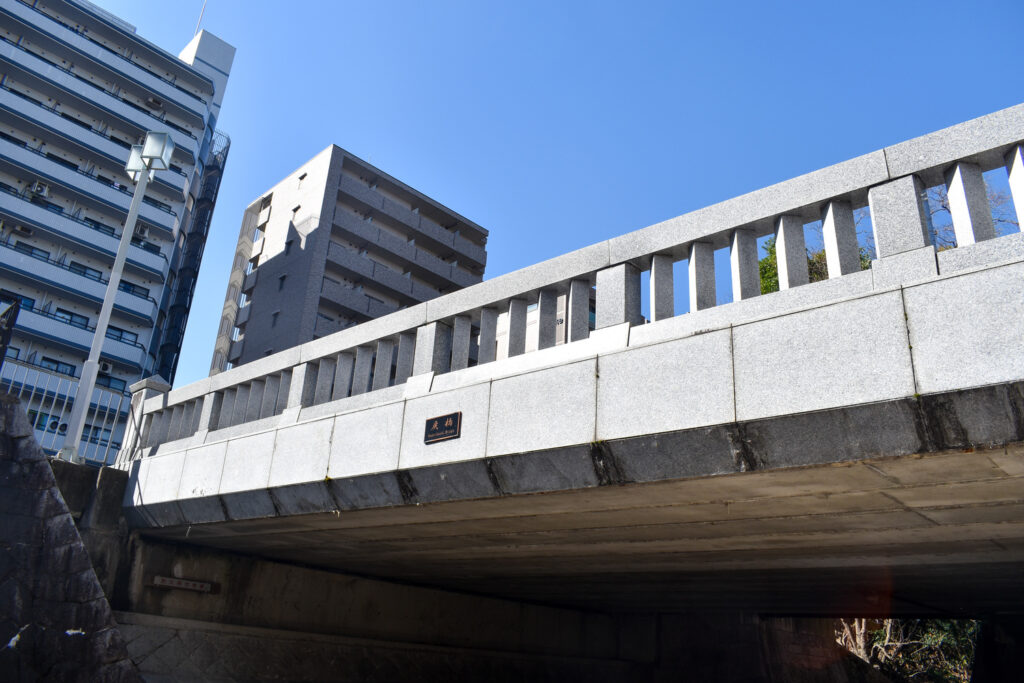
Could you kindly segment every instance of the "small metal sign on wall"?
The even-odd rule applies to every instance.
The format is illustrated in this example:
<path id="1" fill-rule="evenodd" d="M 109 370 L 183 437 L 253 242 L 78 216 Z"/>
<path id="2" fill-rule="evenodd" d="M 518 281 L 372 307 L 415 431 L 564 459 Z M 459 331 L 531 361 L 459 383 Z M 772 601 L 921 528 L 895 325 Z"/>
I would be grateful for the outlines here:
<path id="1" fill-rule="evenodd" d="M 456 412 L 449 414 L 432 418 L 426 420 L 425 434 L 424 443 L 429 444 L 459 438 L 461 434 L 461 428 L 462 412 Z"/>

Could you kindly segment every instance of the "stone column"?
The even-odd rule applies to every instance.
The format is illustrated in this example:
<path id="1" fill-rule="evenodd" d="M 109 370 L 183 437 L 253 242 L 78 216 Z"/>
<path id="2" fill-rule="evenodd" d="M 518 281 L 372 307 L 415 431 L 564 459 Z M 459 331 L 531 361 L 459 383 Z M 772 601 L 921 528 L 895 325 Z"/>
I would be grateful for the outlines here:
<path id="1" fill-rule="evenodd" d="M 597 272 L 596 328 L 599 329 L 627 322 L 634 325 L 641 324 L 643 320 L 641 311 L 640 273 L 636 267 L 626 262 Z"/>
<path id="2" fill-rule="evenodd" d="M 182 427 L 182 422 L 184 418 L 184 404 L 177 404 L 170 408 L 170 417 L 169 424 L 166 436 L 166 441 L 173 441 L 177 439 Z"/>
<path id="3" fill-rule="evenodd" d="M 589 335 L 589 311 L 591 286 L 589 281 L 576 279 L 570 282 L 567 306 L 567 326 L 566 343 L 587 339 Z"/>
<path id="4" fill-rule="evenodd" d="M 394 349 L 394 341 L 389 339 L 377 341 L 376 360 L 374 367 L 372 383 L 372 390 L 377 390 L 389 387 L 391 377 L 392 361 Z"/>
<path id="5" fill-rule="evenodd" d="M 513 357 L 525 353 L 526 330 L 527 322 L 526 318 L 528 305 L 526 301 L 521 299 L 513 299 L 509 301 L 508 326 L 508 357 Z"/>
<path id="6" fill-rule="evenodd" d="M 822 229 L 829 279 L 860 271 L 860 253 L 852 207 L 847 201 L 830 201 L 821 210 Z"/>
<path id="7" fill-rule="evenodd" d="M 959 162 L 945 172 L 944 176 L 946 184 L 949 209 L 958 246 L 964 246 L 996 237 L 988 201 L 987 192 L 981 169 L 977 164 Z"/>
<path id="8" fill-rule="evenodd" d="M 237 387 L 228 387 L 223 391 L 222 396 L 221 410 L 220 410 L 217 422 L 213 429 L 222 429 L 231 426 L 233 418 Z"/>
<path id="9" fill-rule="evenodd" d="M 414 332 L 402 332 L 399 337 L 398 353 L 396 363 L 395 385 L 404 384 L 408 378 L 412 374 L 415 350 L 416 336 Z"/>
<path id="10" fill-rule="evenodd" d="M 674 317 L 674 262 L 672 257 L 667 255 L 653 255 L 650 272 L 650 313 L 652 322 Z"/>
<path id="11" fill-rule="evenodd" d="M 702 242 L 695 242 L 690 245 L 688 264 L 688 270 L 690 305 L 689 309 L 691 313 L 703 309 L 714 307 L 717 301 L 714 260 L 714 249 L 712 243 Z"/>
<path id="12" fill-rule="evenodd" d="M 732 281 L 732 292 L 734 301 L 748 299 L 760 295 L 760 276 L 757 252 L 757 240 L 754 232 L 747 230 L 733 230 L 730 246 L 730 261 Z"/>
<path id="13" fill-rule="evenodd" d="M 336 358 L 336 362 L 333 384 L 331 400 L 337 400 L 349 396 L 351 387 L 354 369 L 355 359 L 353 354 L 349 352 L 341 352 Z"/>
<path id="14" fill-rule="evenodd" d="M 802 219 L 796 216 L 784 215 L 777 218 L 776 223 L 776 253 L 779 288 L 783 290 L 809 283 L 807 258 Z"/>
<path id="15" fill-rule="evenodd" d="M 917 176 L 906 176 L 868 189 L 868 198 L 877 255 L 880 259 L 932 245 L 927 216 L 923 202 L 923 185 Z"/>
<path id="16" fill-rule="evenodd" d="M 292 368 L 288 392 L 287 409 L 292 410 L 312 405 L 314 397 L 316 378 L 316 368 L 310 363 L 302 363 Z"/>
<path id="17" fill-rule="evenodd" d="M 222 392 L 211 392 L 202 398 L 202 406 L 200 412 L 199 421 L 197 427 L 197 433 L 209 431 L 211 428 L 215 428 L 219 417 L 223 396 Z"/>
<path id="18" fill-rule="evenodd" d="M 313 404 L 317 404 L 328 402 L 332 397 L 332 390 L 334 378 L 336 371 L 336 362 L 333 358 L 325 357 L 318 360 L 318 368 L 316 384 L 315 386 Z"/>
<path id="19" fill-rule="evenodd" d="M 130 386 L 131 395 L 129 420 L 126 426 L 121 449 L 117 457 L 116 466 L 121 469 L 128 469 L 129 463 L 136 458 L 139 450 L 147 445 L 148 429 L 144 429 L 145 421 L 144 405 L 145 401 L 159 395 L 169 393 L 171 386 L 157 377 L 151 377 L 139 381 Z"/>
<path id="20" fill-rule="evenodd" d="M 260 418 L 264 394 L 266 387 L 265 379 L 255 379 L 250 382 L 250 392 L 244 416 L 244 421 L 247 422 L 256 420 Z"/>
<path id="21" fill-rule="evenodd" d="M 429 372 L 442 373 L 448 372 L 450 365 L 452 337 L 450 327 L 440 322 L 434 322 L 422 326 L 417 329 L 416 345 L 413 374 L 418 375 Z"/>
<path id="22" fill-rule="evenodd" d="M 275 415 L 276 407 L 281 380 L 278 374 L 267 376 L 264 380 L 264 387 L 259 414 L 260 419 Z"/>
<path id="23" fill-rule="evenodd" d="M 361 346 L 356 348 L 356 352 L 351 391 L 350 395 L 354 396 L 365 393 L 369 390 L 371 378 L 373 359 L 373 349 L 369 347 Z"/>
<path id="24" fill-rule="evenodd" d="M 489 308 L 484 308 L 480 310 L 480 326 L 478 346 L 478 364 L 495 361 L 496 352 L 497 311 Z"/>
<path id="25" fill-rule="evenodd" d="M 1005 160 L 1008 177 L 1008 182 L 1018 221 L 1018 225 L 1024 230 L 1024 145 L 1017 145 L 1006 155 Z"/>
<path id="26" fill-rule="evenodd" d="M 452 356 L 451 367 L 452 371 L 467 368 L 469 363 L 472 322 L 469 316 L 461 315 L 454 318 L 452 342 Z"/>
<path id="27" fill-rule="evenodd" d="M 550 290 L 541 290 L 538 297 L 538 322 L 537 326 L 538 336 L 538 350 L 552 347 L 556 344 L 557 310 L 557 292 Z"/>

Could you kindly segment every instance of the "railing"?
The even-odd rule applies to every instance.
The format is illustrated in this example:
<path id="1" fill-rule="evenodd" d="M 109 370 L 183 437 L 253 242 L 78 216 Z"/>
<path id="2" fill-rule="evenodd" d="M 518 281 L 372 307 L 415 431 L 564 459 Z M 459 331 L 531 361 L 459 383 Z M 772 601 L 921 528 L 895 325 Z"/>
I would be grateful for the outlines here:
<path id="1" fill-rule="evenodd" d="M 687 260 L 690 317 L 694 331 L 716 324 L 808 304 L 938 276 L 940 268 L 952 270 L 1006 259 L 1001 250 L 1011 237 L 1021 252 L 1019 235 L 987 242 L 996 237 L 982 173 L 1005 166 L 1019 217 L 1024 211 L 1024 104 L 844 162 L 467 288 L 241 366 L 167 393 L 140 384 L 132 402 L 140 432 L 127 435 L 120 465 L 158 445 L 240 425 L 250 430 L 269 427 L 276 418 L 294 420 L 315 405 L 314 415 L 331 411 L 324 404 L 404 384 L 412 376 L 442 375 L 527 354 L 527 311 L 536 304 L 536 345 L 538 354 L 556 345 L 558 299 L 565 296 L 564 342 L 569 347 L 590 337 L 590 304 L 596 302 L 595 328 L 633 327 L 628 339 L 653 337 L 676 315 L 673 278 L 676 261 Z M 945 183 L 958 248 L 937 254 L 931 240 L 929 213 L 923 204 L 925 188 Z M 829 281 L 810 284 L 803 225 L 820 220 Z M 774 235 L 780 292 L 761 296 L 757 239 Z M 863 207 L 869 210 L 877 257 L 869 271 L 862 271 L 854 215 Z M 716 296 L 715 249 L 729 249 L 733 303 L 719 307 Z M 650 273 L 650 324 L 641 316 L 641 271 Z M 499 313 L 508 321 L 500 349 L 497 343 Z M 401 393 L 381 394 L 380 401 L 401 398 Z"/>
<path id="2" fill-rule="evenodd" d="M 67 423 L 78 389 L 78 378 L 50 370 L 37 364 L 7 357 L 0 372 L 0 387 L 21 399 L 27 411 L 38 443 L 49 454 L 56 454 L 64 444 L 68 427 Z M 89 460 L 108 464 L 121 447 L 120 436 L 123 432 L 129 413 L 130 398 L 126 393 L 97 387 L 91 398 L 91 409 L 87 415 L 87 427 L 80 444 L 79 453 Z"/>

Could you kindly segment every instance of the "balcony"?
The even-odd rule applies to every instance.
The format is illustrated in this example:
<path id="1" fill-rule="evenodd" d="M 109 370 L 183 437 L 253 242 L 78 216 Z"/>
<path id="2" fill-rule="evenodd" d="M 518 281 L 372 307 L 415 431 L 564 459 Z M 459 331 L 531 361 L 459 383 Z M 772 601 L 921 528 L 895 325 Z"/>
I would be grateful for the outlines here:
<path id="1" fill-rule="evenodd" d="M 339 267 L 350 277 L 354 279 L 365 279 L 374 283 L 379 287 L 408 304 L 416 303 L 437 295 L 436 293 L 426 297 L 416 295 L 423 292 L 417 292 L 411 279 L 391 269 L 376 263 L 370 259 L 333 242 L 329 246 L 327 258 L 329 262 Z"/>
<path id="2" fill-rule="evenodd" d="M 133 192 L 127 188 L 117 189 L 84 172 L 70 168 L 49 158 L 45 154 L 5 139 L 0 139 L 0 159 L 43 178 L 48 182 L 58 183 L 72 192 L 86 195 L 127 215 Z M 178 219 L 177 215 L 171 211 L 153 206 L 143 201 L 140 211 L 140 218 L 149 224 L 173 233 Z"/>
<path id="3" fill-rule="evenodd" d="M 78 247 L 83 247 L 109 258 L 111 264 L 119 246 L 119 237 L 115 235 L 113 227 L 90 222 L 48 209 L 33 203 L 10 188 L 0 187 L 0 212 L 14 220 L 34 229 L 44 230 L 58 239 L 66 241 Z M 136 246 L 131 246 L 127 262 L 127 267 L 164 281 L 169 263 L 163 253 L 155 253 Z"/>
<path id="4" fill-rule="evenodd" d="M 196 96 L 155 75 L 136 64 L 92 41 L 39 11 L 20 3 L 14 3 L 4 8 L 3 12 L 42 33 L 77 54 L 72 61 L 79 62 L 83 56 L 113 72 L 120 78 L 135 84 L 140 91 L 158 93 L 165 101 L 172 102 L 180 112 L 195 119 L 198 127 L 205 123 L 206 104 Z"/>
<path id="5" fill-rule="evenodd" d="M 251 305 L 247 305 L 238 309 L 235 320 L 235 326 L 241 326 L 248 322 L 250 315 L 252 307 Z"/>
<path id="6" fill-rule="evenodd" d="M 79 326 L 68 322 L 49 313 L 23 308 L 17 318 L 16 328 L 29 335 L 87 354 L 90 349 L 95 328 Z M 106 338 L 103 345 L 102 356 L 141 370 L 146 367 L 147 355 L 145 348 L 140 344 Z"/>
<path id="7" fill-rule="evenodd" d="M 321 293 L 321 298 L 358 316 L 374 318 L 379 317 L 395 311 L 398 307 L 371 299 L 359 289 L 348 288 L 343 285 L 329 281 L 324 281 Z"/>
<path id="8" fill-rule="evenodd" d="M 97 304 L 101 304 L 105 296 L 108 281 L 94 279 L 70 270 L 69 266 L 50 259 L 33 256 L 17 250 L 10 244 L 0 243 L 0 270 L 10 271 L 20 278 L 45 283 L 46 288 L 60 288 L 71 294 L 73 298 L 84 299 Z M 115 301 L 114 312 L 151 326 L 156 318 L 158 307 L 157 302 L 150 297 L 141 297 L 119 289 Z"/>
<path id="9" fill-rule="evenodd" d="M 414 245 L 378 228 L 371 223 L 361 219 L 350 211 L 342 210 L 336 212 L 333 225 L 358 245 L 375 245 L 410 266 L 417 275 L 442 287 L 451 285 L 451 266 L 419 249 Z"/>
<path id="10" fill-rule="evenodd" d="M 149 130 L 168 132 L 177 146 L 196 159 L 199 148 L 199 142 L 196 136 L 156 117 L 152 113 L 130 105 L 87 80 L 20 47 L 0 36 L 0 61 L 5 62 L 58 88 L 66 95 L 78 98 L 104 110 L 121 119 L 142 132 Z"/>

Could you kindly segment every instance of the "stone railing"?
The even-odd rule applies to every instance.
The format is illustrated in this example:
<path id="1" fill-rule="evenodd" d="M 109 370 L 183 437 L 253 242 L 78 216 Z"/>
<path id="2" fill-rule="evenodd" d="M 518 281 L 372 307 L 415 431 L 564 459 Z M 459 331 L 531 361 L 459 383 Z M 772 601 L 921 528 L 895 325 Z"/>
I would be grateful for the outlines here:
<path id="1" fill-rule="evenodd" d="M 1005 167 L 1019 221 L 1024 210 L 1024 104 L 998 112 L 801 176 L 484 282 L 276 354 L 169 392 L 165 384 L 148 379 L 134 386 L 133 416 L 118 463 L 121 467 L 172 442 L 199 444 L 371 403 L 398 398 L 413 384 L 429 387 L 433 377 L 520 356 L 535 346 L 538 354 L 562 341 L 570 345 L 591 336 L 591 300 L 596 305 L 594 328 L 633 327 L 629 343 L 656 333 L 657 324 L 641 326 L 641 272 L 650 271 L 650 324 L 676 317 L 673 276 L 675 263 L 686 259 L 693 331 L 747 317 L 887 287 L 1024 255 L 1024 241 L 1019 233 L 997 239 L 982 173 Z M 935 253 L 925 190 L 944 184 L 957 248 Z M 774 234 L 780 289 L 805 291 L 760 296 L 757 239 Z M 809 284 L 803 225 L 820 219 L 829 281 Z M 868 208 L 878 258 L 862 272 L 854 211 Z M 717 306 L 714 251 L 729 249 L 733 303 Z M 527 344 L 527 311 L 536 304 L 535 337 Z M 507 331 L 498 345 L 498 315 L 506 314 Z M 558 320 L 558 301 L 564 296 L 564 319 Z"/>

